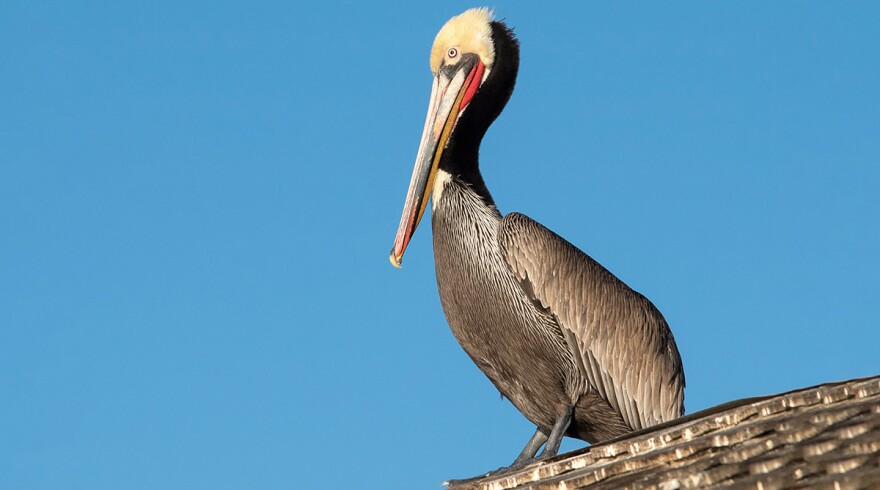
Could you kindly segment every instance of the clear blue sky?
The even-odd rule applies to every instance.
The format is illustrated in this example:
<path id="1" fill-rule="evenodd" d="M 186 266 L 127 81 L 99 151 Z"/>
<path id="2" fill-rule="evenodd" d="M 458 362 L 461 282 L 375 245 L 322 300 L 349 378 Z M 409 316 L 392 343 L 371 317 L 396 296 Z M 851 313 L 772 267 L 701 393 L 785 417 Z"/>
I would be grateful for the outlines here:
<path id="1" fill-rule="evenodd" d="M 429 222 L 419 228 L 400 271 L 387 262 L 424 120 L 430 88 L 428 50 L 441 24 L 474 3 L 332 2 L 305 8 L 290 2 L 6 2 L 0 9 L 0 488 L 435 488 L 443 479 L 468 476 L 510 463 L 534 430 L 468 360 L 449 332 L 436 294 Z M 523 211 L 569 239 L 655 303 L 672 326 L 686 366 L 688 412 L 737 398 L 880 373 L 880 190 L 880 4 L 872 2 L 755 2 L 585 3 L 543 8 L 535 2 L 495 3 L 496 13 L 514 26 L 523 46 L 517 91 L 482 147 L 483 174 L 502 212 Z"/>

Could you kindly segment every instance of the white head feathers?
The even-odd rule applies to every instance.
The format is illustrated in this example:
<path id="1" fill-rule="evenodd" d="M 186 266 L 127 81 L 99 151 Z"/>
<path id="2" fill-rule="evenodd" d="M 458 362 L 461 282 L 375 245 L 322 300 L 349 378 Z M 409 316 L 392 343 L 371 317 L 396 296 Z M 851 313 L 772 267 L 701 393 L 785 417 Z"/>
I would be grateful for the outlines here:
<path id="1" fill-rule="evenodd" d="M 459 15 L 452 18 L 441 28 L 436 37 L 431 51 L 430 64 L 432 72 L 437 73 L 450 48 L 456 48 L 462 53 L 470 53 L 477 54 L 487 69 L 491 68 L 494 62 L 495 56 L 491 24 L 494 18 L 493 12 L 487 8 L 483 7 L 468 10 Z"/>

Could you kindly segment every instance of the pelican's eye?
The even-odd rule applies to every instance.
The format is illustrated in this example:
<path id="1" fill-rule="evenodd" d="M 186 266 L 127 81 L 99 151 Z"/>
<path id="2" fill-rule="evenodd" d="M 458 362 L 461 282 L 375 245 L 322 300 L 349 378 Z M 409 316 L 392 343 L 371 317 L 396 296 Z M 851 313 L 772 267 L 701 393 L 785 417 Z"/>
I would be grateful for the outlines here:
<path id="1" fill-rule="evenodd" d="M 447 52 L 447 56 L 451 59 L 453 59 L 457 57 L 458 55 L 458 49 L 453 47 L 454 48 L 450 48 Z"/>

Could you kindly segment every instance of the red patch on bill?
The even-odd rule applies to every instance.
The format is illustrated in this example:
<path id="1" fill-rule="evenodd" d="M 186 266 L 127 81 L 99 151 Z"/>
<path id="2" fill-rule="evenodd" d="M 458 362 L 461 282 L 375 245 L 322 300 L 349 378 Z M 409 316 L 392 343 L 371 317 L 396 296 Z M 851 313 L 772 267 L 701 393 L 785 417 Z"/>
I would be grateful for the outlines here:
<path id="1" fill-rule="evenodd" d="M 479 59 L 476 65 L 469 75 L 467 82 L 468 86 L 461 103 L 460 110 L 464 109 L 469 103 L 481 84 L 485 66 Z"/>

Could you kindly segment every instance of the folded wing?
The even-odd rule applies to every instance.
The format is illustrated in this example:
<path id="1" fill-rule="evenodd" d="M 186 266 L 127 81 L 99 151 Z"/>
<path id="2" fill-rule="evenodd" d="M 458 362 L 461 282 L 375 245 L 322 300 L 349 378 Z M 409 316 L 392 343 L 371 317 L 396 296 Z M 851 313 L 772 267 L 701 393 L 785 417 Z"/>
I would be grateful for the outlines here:
<path id="1" fill-rule="evenodd" d="M 633 431 L 682 416 L 685 380 L 680 357 L 671 332 L 663 316 L 647 298 L 634 291 L 590 257 L 539 223 L 519 213 L 511 213 L 502 219 L 499 232 L 500 247 L 510 270 L 518 279 L 525 292 L 555 316 L 589 389 L 594 390 L 614 407 Z"/>

